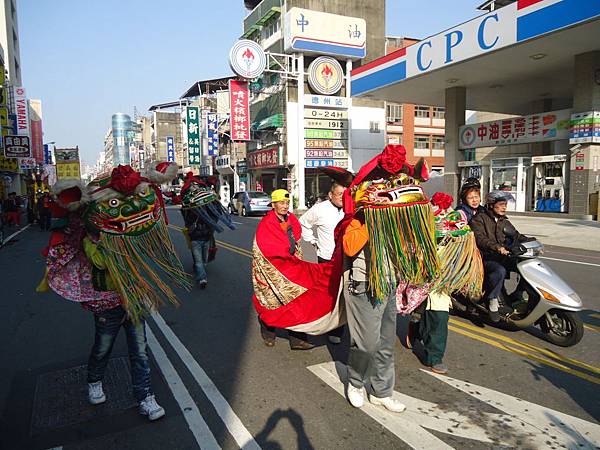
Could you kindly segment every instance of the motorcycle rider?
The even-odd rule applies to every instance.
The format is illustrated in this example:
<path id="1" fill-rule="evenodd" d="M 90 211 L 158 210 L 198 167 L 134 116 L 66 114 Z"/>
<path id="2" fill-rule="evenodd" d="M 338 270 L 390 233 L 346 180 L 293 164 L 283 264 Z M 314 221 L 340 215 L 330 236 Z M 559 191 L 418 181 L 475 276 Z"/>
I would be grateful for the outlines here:
<path id="1" fill-rule="evenodd" d="M 486 211 L 485 209 L 481 204 L 481 186 L 479 180 L 473 177 L 471 177 L 464 181 L 459 193 L 460 204 L 454 209 L 463 213 L 468 223 L 476 214 Z"/>
<path id="2" fill-rule="evenodd" d="M 509 256 L 512 245 L 529 240 L 526 236 L 520 234 L 510 222 L 506 216 L 508 202 L 513 196 L 509 193 L 496 190 L 489 193 L 486 198 L 486 207 L 484 211 L 474 216 L 469 224 L 475 235 L 477 245 L 483 258 L 485 275 L 484 280 L 485 297 L 488 302 L 489 316 L 493 322 L 498 322 L 502 316 L 512 312 L 512 309 L 502 304 L 500 296 L 506 276 L 511 270 L 515 270 L 515 263 Z M 521 298 L 524 290 L 520 282 L 512 296 L 516 300 Z"/>

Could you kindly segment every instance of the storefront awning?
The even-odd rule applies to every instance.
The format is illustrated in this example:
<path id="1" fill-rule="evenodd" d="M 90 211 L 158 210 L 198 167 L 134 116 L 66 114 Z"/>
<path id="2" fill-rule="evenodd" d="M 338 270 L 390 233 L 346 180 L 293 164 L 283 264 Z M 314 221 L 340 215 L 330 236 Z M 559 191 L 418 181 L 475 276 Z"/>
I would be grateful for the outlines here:
<path id="1" fill-rule="evenodd" d="M 259 130 L 271 128 L 278 128 L 283 127 L 284 122 L 284 118 L 282 113 L 278 113 L 270 116 L 264 119 L 259 121 L 252 124 L 252 128 L 255 130 Z"/>

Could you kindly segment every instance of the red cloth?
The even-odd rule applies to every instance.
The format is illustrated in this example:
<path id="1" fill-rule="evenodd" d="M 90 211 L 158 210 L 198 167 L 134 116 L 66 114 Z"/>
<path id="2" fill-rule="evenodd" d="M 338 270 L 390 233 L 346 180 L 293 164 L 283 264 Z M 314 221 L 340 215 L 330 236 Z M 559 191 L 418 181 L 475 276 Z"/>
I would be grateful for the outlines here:
<path id="1" fill-rule="evenodd" d="M 327 263 L 318 264 L 304 261 L 289 253 L 290 243 L 287 234 L 282 228 L 274 211 L 270 211 L 260 222 L 256 234 L 256 243 L 262 253 L 279 272 L 289 280 L 308 290 L 287 304 L 274 309 L 268 309 L 262 306 L 254 294 L 253 302 L 261 320 L 270 326 L 285 328 L 313 322 L 331 312 L 335 307 L 342 274 L 342 260 L 341 245 L 337 245 L 331 261 Z M 291 212 L 288 216 L 288 223 L 292 226 L 294 238 L 299 241 L 301 237 L 301 225 L 295 216 Z"/>

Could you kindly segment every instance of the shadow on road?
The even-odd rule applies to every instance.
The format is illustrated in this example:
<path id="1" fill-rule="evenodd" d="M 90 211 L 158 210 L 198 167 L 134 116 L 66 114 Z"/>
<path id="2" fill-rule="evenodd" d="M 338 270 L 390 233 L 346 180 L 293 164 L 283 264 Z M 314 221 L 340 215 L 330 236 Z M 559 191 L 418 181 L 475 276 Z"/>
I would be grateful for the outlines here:
<path id="1" fill-rule="evenodd" d="M 272 413 L 264 427 L 255 437 L 255 439 L 260 446 L 265 450 L 283 450 L 284 447 L 278 442 L 273 440 L 269 440 L 269 437 L 281 420 L 286 419 L 296 432 L 297 444 L 298 449 L 312 450 L 315 448 L 312 444 L 305 430 L 303 417 L 293 409 L 290 408 L 286 410 L 278 409 Z"/>

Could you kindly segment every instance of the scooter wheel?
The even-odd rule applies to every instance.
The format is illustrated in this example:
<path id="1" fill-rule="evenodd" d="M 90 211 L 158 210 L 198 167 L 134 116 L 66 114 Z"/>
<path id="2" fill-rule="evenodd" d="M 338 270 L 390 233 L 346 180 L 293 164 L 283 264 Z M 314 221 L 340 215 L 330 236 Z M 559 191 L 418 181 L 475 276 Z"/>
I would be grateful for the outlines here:
<path id="1" fill-rule="evenodd" d="M 556 345 L 563 347 L 568 347 L 576 345 L 582 339 L 584 331 L 583 326 L 583 322 L 580 316 L 575 312 L 553 309 L 547 312 L 553 320 L 550 324 L 546 315 L 541 318 L 539 323 L 546 340 Z"/>

